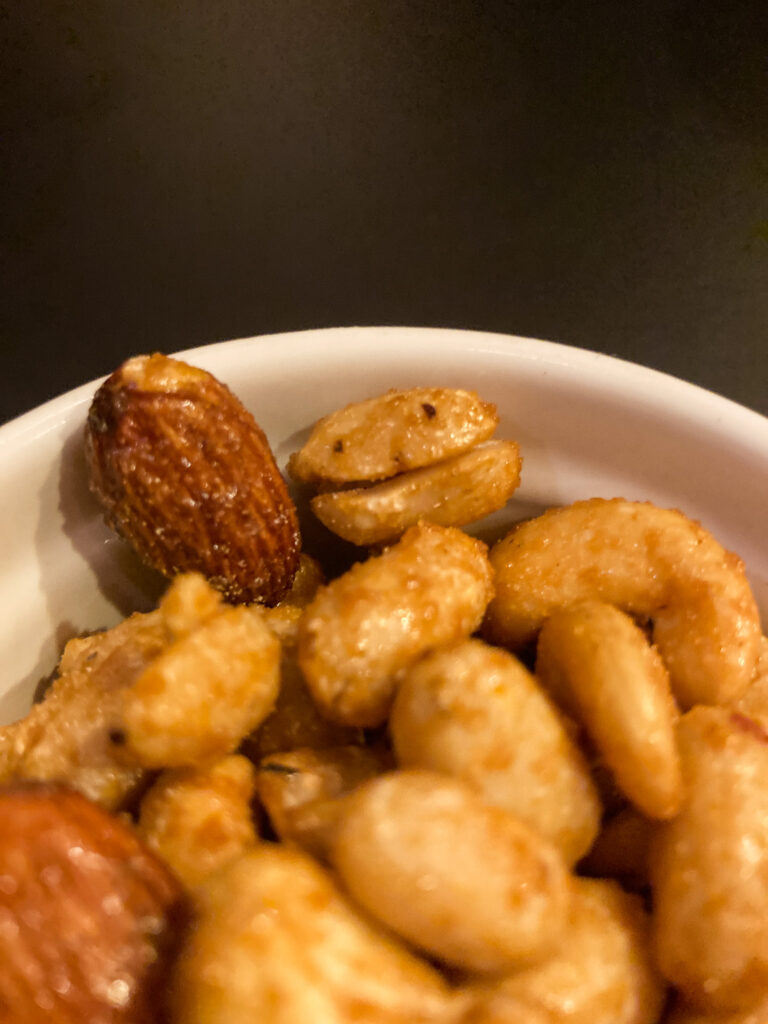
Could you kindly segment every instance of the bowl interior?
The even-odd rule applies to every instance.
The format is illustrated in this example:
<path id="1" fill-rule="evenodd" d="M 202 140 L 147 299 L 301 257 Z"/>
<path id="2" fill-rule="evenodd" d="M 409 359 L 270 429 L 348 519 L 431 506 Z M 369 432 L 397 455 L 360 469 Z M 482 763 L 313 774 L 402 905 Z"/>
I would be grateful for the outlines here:
<path id="1" fill-rule="evenodd" d="M 765 621 L 768 614 L 768 547 L 763 538 L 763 521 L 768 493 L 768 420 L 727 400 L 662 374 L 604 356 L 547 342 L 474 332 L 399 328 L 345 328 L 239 340 L 188 351 L 183 357 L 213 372 L 236 392 L 266 431 L 281 466 L 301 443 L 313 421 L 339 405 L 389 389 L 423 384 L 470 387 L 497 404 L 502 419 L 497 436 L 519 440 L 524 458 L 522 484 L 508 508 L 474 531 L 492 540 L 514 522 L 549 506 L 595 496 L 650 500 L 697 518 L 745 561 Z M 82 451 L 83 424 L 96 383 L 87 384 L 0 428 L 0 651 L 0 723 L 26 712 L 37 683 L 53 669 L 63 642 L 78 633 L 110 625 L 127 613 L 152 606 L 163 586 L 106 527 L 88 490 Z"/>

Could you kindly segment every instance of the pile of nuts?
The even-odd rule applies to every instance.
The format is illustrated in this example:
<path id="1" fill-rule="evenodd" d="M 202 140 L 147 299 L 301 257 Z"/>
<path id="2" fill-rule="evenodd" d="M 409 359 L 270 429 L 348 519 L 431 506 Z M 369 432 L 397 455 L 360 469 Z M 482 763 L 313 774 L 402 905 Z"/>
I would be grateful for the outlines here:
<path id="1" fill-rule="evenodd" d="M 470 391 L 417 387 L 362 400 L 321 419 L 287 467 L 292 478 L 315 491 L 310 508 L 328 529 L 361 548 L 352 568 L 326 583 L 320 552 L 303 551 L 298 514 L 263 433 L 231 391 L 204 371 L 155 354 L 127 361 L 96 392 L 87 422 L 86 447 L 92 485 L 110 523 L 170 584 L 157 609 L 66 645 L 53 685 L 25 719 L 0 730 L 0 1021 L 320 1024 L 763 1024 L 768 1018 L 768 645 L 741 561 L 683 513 L 618 498 L 584 500 L 517 525 L 491 549 L 461 528 L 505 506 L 520 481 L 518 444 L 495 438 L 497 410 Z"/>

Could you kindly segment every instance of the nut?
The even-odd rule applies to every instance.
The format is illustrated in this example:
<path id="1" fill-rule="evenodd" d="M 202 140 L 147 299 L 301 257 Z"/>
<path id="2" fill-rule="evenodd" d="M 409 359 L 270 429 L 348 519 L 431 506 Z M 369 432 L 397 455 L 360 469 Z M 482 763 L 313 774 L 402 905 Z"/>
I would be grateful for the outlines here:
<path id="1" fill-rule="evenodd" d="M 0 815 L 4 824 L 0 838 L 0 1020 L 30 1024 L 75 1024 L 86 1021 L 114 1024 L 148 1024 L 156 1019 L 157 1004 L 182 912 L 180 887 L 165 866 L 150 853 L 127 826 L 73 790 L 54 785 L 28 784 L 6 789 L 0 793 Z"/>
<path id="2" fill-rule="evenodd" d="M 199 571 L 233 603 L 277 602 L 289 586 L 298 566 L 300 536 L 296 511 L 265 436 L 249 412 L 227 388 L 207 372 L 159 354 L 132 358 L 119 367 L 96 392 L 89 412 L 86 433 L 86 450 L 92 490 L 104 506 L 108 523 L 131 543 L 143 560 L 169 578 L 183 571 Z"/>

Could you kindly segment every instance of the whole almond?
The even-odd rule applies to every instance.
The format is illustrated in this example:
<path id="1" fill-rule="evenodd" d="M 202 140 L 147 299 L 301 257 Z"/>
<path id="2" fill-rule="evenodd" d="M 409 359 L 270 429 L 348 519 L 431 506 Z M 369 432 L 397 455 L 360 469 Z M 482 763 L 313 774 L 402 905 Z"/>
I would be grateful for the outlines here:
<path id="1" fill-rule="evenodd" d="M 183 571 L 199 571 L 233 603 L 277 602 L 290 585 L 298 565 L 300 535 L 296 512 L 265 435 L 249 412 L 224 384 L 207 372 L 161 354 L 133 357 L 118 368 L 96 392 L 88 416 L 85 442 L 92 489 L 105 508 L 108 523 L 132 544 L 143 560 L 169 578 Z"/>
<path id="2" fill-rule="evenodd" d="M 23 784 L 0 791 L 0 814 L 3 824 L 0 840 L 0 1020 L 12 1024 L 148 1024 L 156 1023 L 166 977 L 185 915 L 181 887 L 166 867 L 144 847 L 131 828 L 71 789 L 48 784 Z"/>

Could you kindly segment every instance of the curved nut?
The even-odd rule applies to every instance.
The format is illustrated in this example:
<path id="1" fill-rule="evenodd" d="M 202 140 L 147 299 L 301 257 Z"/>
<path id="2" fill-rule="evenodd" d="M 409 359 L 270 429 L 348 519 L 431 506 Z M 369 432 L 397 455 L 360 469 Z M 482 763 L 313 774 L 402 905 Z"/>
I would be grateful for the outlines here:
<path id="1" fill-rule="evenodd" d="M 452 456 L 490 438 L 499 422 L 495 406 L 480 399 L 476 393 L 458 389 L 419 387 L 403 391 L 393 390 L 381 396 L 351 404 L 326 416 L 315 425 L 306 444 L 290 458 L 287 470 L 298 481 L 338 484 L 385 479 L 405 470 L 415 469 Z"/>
<path id="2" fill-rule="evenodd" d="M 370 487 L 319 494 L 311 500 L 312 510 L 325 526 L 343 539 L 362 546 L 391 542 L 422 519 L 448 526 L 462 526 L 480 519 L 503 507 L 519 485 L 521 464 L 518 444 L 510 441 L 498 441 L 485 444 L 430 466 L 410 471 Z"/>
<path id="3" fill-rule="evenodd" d="M 552 697 L 585 728 L 623 793 L 648 817 L 665 819 L 676 815 L 682 798 L 682 783 L 675 734 L 678 713 L 670 692 L 667 670 L 643 633 L 628 616 L 611 605 L 589 602 L 558 612 L 546 620 L 539 634 L 535 673 Z"/>
<path id="4" fill-rule="evenodd" d="M 289 586 L 298 565 L 300 538 L 296 512 L 267 441 L 253 417 L 224 385 L 205 371 L 157 354 L 129 359 L 103 383 L 95 395 L 89 411 L 86 433 L 86 450 L 92 490 L 104 506 L 108 523 L 131 543 L 144 561 L 169 578 L 184 571 L 199 571 L 233 603 L 276 602 Z"/>
<path id="5" fill-rule="evenodd" d="M 457 529 L 423 522 L 407 531 L 399 542 L 381 555 L 360 563 L 325 587 L 306 609 L 299 623 L 299 663 L 318 707 L 331 719 L 350 725 L 373 727 L 385 722 L 400 673 L 430 648 L 466 637 L 478 627 L 492 593 L 491 572 L 485 545 Z"/>
<path id="6" fill-rule="evenodd" d="M 569 736 L 560 714 L 526 668 L 512 655 L 473 638 L 427 654 L 407 671 L 395 698 L 389 725 L 397 760 L 401 767 L 430 769 L 458 778 L 472 786 L 487 803 L 508 810 L 553 843 L 571 865 L 587 852 L 597 834 L 602 809 L 584 757 Z"/>
<path id="7" fill-rule="evenodd" d="M 489 805 L 467 785 L 449 777 L 426 771 L 397 771 L 364 783 L 346 798 L 331 841 L 331 860 L 348 891 L 370 914 L 412 944 L 453 965 L 480 972 L 506 972 L 547 956 L 560 938 L 571 892 L 569 874 L 555 848 L 515 817 Z"/>
<path id="8" fill-rule="evenodd" d="M 199 892 L 199 917 L 180 956 L 174 979 L 174 1024 L 253 1024 L 258 1020 L 274 1024 L 356 1024 L 444 1024 L 453 1019 L 451 1012 L 455 999 L 440 974 L 357 913 L 324 870 L 307 855 L 289 847 L 264 843 L 206 882 Z"/>
<path id="9" fill-rule="evenodd" d="M 668 670 L 674 695 L 685 708 L 696 703 L 725 703 L 736 698 L 747 687 L 757 660 L 761 631 L 758 610 L 740 559 L 722 548 L 707 530 L 676 511 L 660 509 L 651 504 L 614 499 L 593 499 L 548 512 L 517 527 L 491 550 L 490 558 L 495 571 L 496 595 L 488 610 L 486 633 L 496 642 L 518 650 L 533 641 L 545 619 L 558 610 L 592 599 L 614 604 L 633 615 L 652 618 L 654 641 Z"/>

